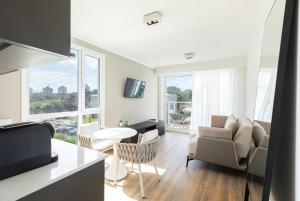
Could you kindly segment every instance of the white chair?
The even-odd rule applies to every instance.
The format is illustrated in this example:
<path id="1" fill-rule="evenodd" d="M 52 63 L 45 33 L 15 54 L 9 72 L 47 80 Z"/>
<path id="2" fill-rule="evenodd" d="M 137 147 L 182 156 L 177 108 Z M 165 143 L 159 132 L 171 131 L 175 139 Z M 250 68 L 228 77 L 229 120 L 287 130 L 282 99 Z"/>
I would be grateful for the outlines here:
<path id="1" fill-rule="evenodd" d="M 158 181 L 160 181 L 160 180 L 156 165 L 154 160 L 157 152 L 158 142 L 159 138 L 157 129 L 156 129 L 143 134 L 140 134 L 139 138 L 139 142 L 137 144 L 127 143 L 117 143 L 116 145 L 118 158 L 117 163 L 118 164 L 120 159 L 121 160 L 122 160 L 136 164 L 138 164 L 139 172 L 140 185 L 142 197 L 145 198 L 143 179 L 141 171 L 141 164 L 147 163 L 152 161 L 153 163 L 156 174 Z M 114 182 L 115 185 L 118 171 L 118 166 L 117 164 L 116 172 L 116 176 Z"/>
<path id="2" fill-rule="evenodd" d="M 83 125 L 80 127 L 78 135 L 79 145 L 85 147 L 101 151 L 106 151 L 112 148 L 113 148 L 113 144 L 111 140 L 100 140 L 94 137 L 95 132 L 97 132 L 100 128 L 99 124 L 96 121 L 95 123 L 91 123 L 89 124 Z"/>

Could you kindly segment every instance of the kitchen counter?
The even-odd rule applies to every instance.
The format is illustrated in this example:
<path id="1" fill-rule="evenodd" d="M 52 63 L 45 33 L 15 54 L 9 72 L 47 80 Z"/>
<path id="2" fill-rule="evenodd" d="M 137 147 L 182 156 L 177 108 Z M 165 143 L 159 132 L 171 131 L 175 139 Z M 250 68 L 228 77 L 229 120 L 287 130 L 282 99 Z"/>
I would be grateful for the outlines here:
<path id="1" fill-rule="evenodd" d="M 91 166 L 104 160 L 107 156 L 106 154 L 93 150 L 87 149 L 82 147 L 58 140 L 52 138 L 52 151 L 58 153 L 58 161 L 48 165 L 23 173 L 0 181 L 0 201 L 14 201 L 25 197 L 31 194 L 68 177 Z M 100 175 L 100 169 L 99 172 Z"/>

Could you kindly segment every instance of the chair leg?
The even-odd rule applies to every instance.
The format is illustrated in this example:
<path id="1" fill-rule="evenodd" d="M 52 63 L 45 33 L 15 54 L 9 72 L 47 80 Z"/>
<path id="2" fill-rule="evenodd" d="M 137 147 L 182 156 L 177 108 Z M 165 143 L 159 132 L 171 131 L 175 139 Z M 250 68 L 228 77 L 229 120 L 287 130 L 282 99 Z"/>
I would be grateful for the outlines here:
<path id="1" fill-rule="evenodd" d="M 144 193 L 143 178 L 141 170 L 141 164 L 138 164 L 139 172 L 140 185 L 142 197 L 144 200 L 146 198 Z"/>
<path id="2" fill-rule="evenodd" d="M 116 159 L 116 163 L 115 166 L 116 164 L 115 169 L 115 173 L 114 184 L 115 186 L 117 182 L 117 178 L 119 169 L 119 159 Z"/>
<path id="3" fill-rule="evenodd" d="M 153 162 L 156 174 L 158 182 L 159 180 L 160 182 L 160 179 L 156 165 L 154 159 Z"/>
<path id="4" fill-rule="evenodd" d="M 135 165 L 132 163 L 131 164 L 131 172 L 135 171 L 134 170 L 133 166 Z"/>

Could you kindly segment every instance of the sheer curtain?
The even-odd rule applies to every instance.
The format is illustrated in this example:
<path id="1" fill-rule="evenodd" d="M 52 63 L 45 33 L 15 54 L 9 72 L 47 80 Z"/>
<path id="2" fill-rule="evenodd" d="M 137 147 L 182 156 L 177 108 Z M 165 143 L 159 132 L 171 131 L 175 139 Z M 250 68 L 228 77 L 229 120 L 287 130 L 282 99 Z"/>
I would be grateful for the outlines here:
<path id="1" fill-rule="evenodd" d="M 240 100 L 236 100 L 235 98 L 239 98 L 236 93 L 237 93 L 239 85 L 238 80 L 240 80 L 239 73 L 233 69 L 223 69 L 219 70 L 213 70 L 197 72 L 193 74 L 193 87 L 192 110 L 192 134 L 196 134 L 198 126 L 209 126 L 210 124 L 211 115 L 215 114 L 218 115 L 229 115 L 238 112 L 239 104 Z"/>
<path id="2" fill-rule="evenodd" d="M 267 122 L 271 122 L 273 107 L 274 98 L 275 92 L 276 81 L 277 73 L 277 69 L 275 68 L 262 68 L 259 73 L 258 87 L 257 92 L 256 106 L 255 113 L 255 120 L 265 121 Z"/>

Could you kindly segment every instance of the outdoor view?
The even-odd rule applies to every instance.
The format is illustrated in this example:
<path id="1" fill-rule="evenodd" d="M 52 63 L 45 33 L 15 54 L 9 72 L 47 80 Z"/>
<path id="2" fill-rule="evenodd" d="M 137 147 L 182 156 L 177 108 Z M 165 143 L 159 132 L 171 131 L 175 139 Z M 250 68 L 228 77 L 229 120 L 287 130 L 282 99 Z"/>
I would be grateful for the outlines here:
<path id="1" fill-rule="evenodd" d="M 99 59 L 89 56 L 85 55 L 84 58 L 85 68 L 84 72 L 85 88 L 85 107 L 88 108 L 95 108 L 99 107 L 99 101 L 98 92 L 99 80 L 98 82 L 99 74 Z"/>
<path id="2" fill-rule="evenodd" d="M 69 116 L 53 119 L 49 119 L 53 124 L 56 130 L 55 138 L 73 143 L 77 143 L 78 116 L 73 116 L 79 114 L 71 114 L 74 112 L 83 111 L 80 108 L 78 98 L 80 97 L 78 93 L 78 72 L 80 68 L 78 64 L 79 58 L 79 51 L 72 49 L 71 52 L 73 55 L 72 59 L 61 61 L 56 63 L 35 68 L 30 70 L 29 81 L 30 105 L 29 111 L 30 115 L 47 114 L 66 112 L 71 112 Z M 85 108 L 97 108 L 99 105 L 98 91 L 99 67 L 99 59 L 85 55 L 84 56 L 84 84 L 85 88 L 84 93 Z M 86 115 L 82 115 L 82 123 L 89 123 L 98 121 L 98 114 L 88 114 Z"/>
<path id="3" fill-rule="evenodd" d="M 32 68 L 30 71 L 30 90 L 30 114 L 40 114 L 62 112 L 69 112 L 78 110 L 78 88 L 77 90 L 78 83 L 77 79 L 78 67 L 78 51 L 73 50 L 71 51 L 74 55 L 73 59 L 66 60 L 52 64 L 43 66 L 36 68 Z"/>
<path id="4" fill-rule="evenodd" d="M 192 75 L 186 75 L 182 76 L 170 76 L 166 77 L 166 120 L 167 126 L 173 128 L 190 129 L 191 121 L 192 99 Z"/>

